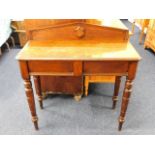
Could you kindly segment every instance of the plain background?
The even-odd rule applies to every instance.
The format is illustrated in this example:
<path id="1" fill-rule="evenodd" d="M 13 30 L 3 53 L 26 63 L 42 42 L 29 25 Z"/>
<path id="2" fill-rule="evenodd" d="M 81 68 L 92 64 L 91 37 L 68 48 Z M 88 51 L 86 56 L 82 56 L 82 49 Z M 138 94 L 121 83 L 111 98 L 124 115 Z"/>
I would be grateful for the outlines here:
<path id="1" fill-rule="evenodd" d="M 95 155 L 104 154 L 120 154 L 118 155 L 125 154 L 147 154 L 149 155 L 154 154 L 154 136 L 0 136 L 0 154 L 4 155 L 7 154 L 11 154 L 22 155 L 33 154 L 37 155 L 42 154 L 48 155 L 46 154 L 68 154 L 66 155 L 73 154 L 79 154 L 77 155 L 86 154 L 97 154 Z M 142 18 L 155 18 L 155 6 L 153 0 L 142 1 L 138 0 L 136 1 L 130 0 L 65 0 L 41 0 L 43 1 L 35 0 L 7 0 L 3 1 L 1 0 L 0 6 L 0 18 L 10 18 L 14 19 L 33 18 L 88 18 L 115 19 Z"/>

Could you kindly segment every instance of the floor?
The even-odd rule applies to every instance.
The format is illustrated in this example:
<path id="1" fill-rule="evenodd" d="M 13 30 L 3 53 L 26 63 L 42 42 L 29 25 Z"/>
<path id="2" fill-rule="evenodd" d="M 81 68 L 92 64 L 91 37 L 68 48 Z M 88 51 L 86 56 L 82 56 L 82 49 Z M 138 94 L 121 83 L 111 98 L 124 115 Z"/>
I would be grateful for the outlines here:
<path id="1" fill-rule="evenodd" d="M 39 131 L 35 131 L 31 122 L 31 118 L 26 100 L 23 84 L 23 82 L 20 76 L 18 64 L 15 58 L 16 54 L 21 50 L 17 48 L 13 49 L 9 52 L 7 50 L 3 51 L 3 54 L 0 58 L 0 128 L 0 134 L 25 134 L 23 135 L 32 134 L 48 134 L 52 135 L 59 134 L 69 135 L 76 134 L 74 135 L 91 134 L 117 135 L 144 134 L 155 134 L 155 109 L 155 87 L 155 54 L 150 50 L 144 50 L 143 45 L 139 45 L 138 41 L 139 35 L 139 29 L 135 27 L 135 34 L 130 38 L 131 42 L 134 46 L 140 55 L 141 55 L 142 59 L 139 65 L 137 75 L 134 84 L 133 91 L 128 109 L 126 116 L 126 121 L 121 132 L 117 131 L 118 123 L 118 118 L 120 110 L 121 99 L 124 83 L 124 78 L 121 84 L 121 87 L 119 97 L 119 101 L 115 110 L 111 110 L 112 102 L 113 84 L 91 84 L 88 97 L 83 97 L 79 103 L 75 101 L 72 96 L 68 95 L 52 95 L 47 98 L 44 102 L 44 110 L 41 110 L 36 100 L 37 109 L 37 113 L 39 118 L 39 125 L 40 129 Z M 131 24 L 127 20 L 123 20 L 124 24 L 131 29 Z"/>

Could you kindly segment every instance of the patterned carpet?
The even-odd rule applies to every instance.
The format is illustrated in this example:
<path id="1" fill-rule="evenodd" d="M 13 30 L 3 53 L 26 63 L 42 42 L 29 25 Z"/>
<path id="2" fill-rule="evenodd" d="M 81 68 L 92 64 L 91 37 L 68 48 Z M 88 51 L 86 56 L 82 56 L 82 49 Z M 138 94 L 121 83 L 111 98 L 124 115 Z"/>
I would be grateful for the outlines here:
<path id="1" fill-rule="evenodd" d="M 143 45 L 139 45 L 138 41 L 139 37 L 139 29 L 135 27 L 135 34 L 130 38 L 131 42 L 139 53 L 141 55 L 142 59 L 139 65 L 137 75 L 134 84 L 133 91 L 129 105 L 126 117 L 126 121 L 121 132 L 117 131 L 118 123 L 118 118 L 120 110 L 121 99 L 124 83 L 124 78 L 121 84 L 120 92 L 119 97 L 119 101 L 117 105 L 116 110 L 111 110 L 112 102 L 111 98 L 113 93 L 113 84 L 91 84 L 88 97 L 83 97 L 81 101 L 78 103 L 74 100 L 72 96 L 68 95 L 52 95 L 47 98 L 44 102 L 45 110 L 40 110 L 36 99 L 37 111 L 39 119 L 39 125 L 40 129 L 39 131 L 35 131 L 31 122 L 31 118 L 26 100 L 23 83 L 20 76 L 18 64 L 15 58 L 16 54 L 21 50 L 17 48 L 13 49 L 9 52 L 7 50 L 3 51 L 3 54 L 0 58 L 0 128 L 0 134 L 48 134 L 52 135 L 59 134 L 107 134 L 113 135 L 116 134 L 155 134 L 155 72 L 155 54 L 150 50 L 144 50 Z M 131 24 L 127 20 L 123 20 L 124 24 L 131 30 Z"/>

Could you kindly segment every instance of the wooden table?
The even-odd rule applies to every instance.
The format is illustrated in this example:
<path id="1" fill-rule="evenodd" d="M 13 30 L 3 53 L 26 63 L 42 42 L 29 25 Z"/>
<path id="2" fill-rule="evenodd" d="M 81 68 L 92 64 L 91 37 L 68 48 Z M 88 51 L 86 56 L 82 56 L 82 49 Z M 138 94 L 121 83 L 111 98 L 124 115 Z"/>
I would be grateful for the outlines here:
<path id="1" fill-rule="evenodd" d="M 128 35 L 127 33 L 131 34 L 126 26 L 119 20 L 112 20 L 90 19 L 25 19 L 24 22 L 25 27 L 28 40 L 40 40 L 44 41 L 49 39 L 53 41 L 58 40 L 67 40 L 71 42 L 74 40 L 81 40 L 85 39 L 85 40 L 89 39 L 98 41 L 100 39 L 103 43 L 108 41 L 113 42 L 123 42 L 123 43 L 128 41 Z M 111 83 L 115 83 L 114 89 L 113 102 L 113 108 L 115 108 L 115 103 L 114 103 L 117 99 L 116 97 L 118 93 L 119 84 L 120 78 L 115 76 L 107 76 L 89 75 L 82 78 L 73 76 L 40 76 L 41 89 L 41 93 L 44 99 L 47 94 L 59 93 L 57 94 L 69 94 L 73 95 L 76 101 L 79 101 L 84 93 L 87 97 L 88 91 L 89 83 L 94 83 L 100 82 L 104 83 L 107 82 Z M 72 25 L 72 23 L 77 23 L 80 22 L 87 24 L 92 25 L 92 27 L 88 27 L 84 25 L 83 26 L 77 25 L 79 24 Z M 38 87 L 37 82 L 35 82 L 36 90 Z M 40 108 L 43 108 L 43 103 L 42 105 L 40 101 Z M 105 26 L 111 27 L 111 29 L 106 29 Z M 66 28 L 67 24 L 69 26 L 71 23 L 70 27 Z"/>
<path id="2" fill-rule="evenodd" d="M 59 26 L 59 34 L 62 30 L 62 38 L 65 37 L 68 32 L 73 32 L 67 37 L 73 38 L 67 40 L 61 39 L 51 40 L 51 35 L 48 35 L 49 40 L 44 41 L 40 40 L 33 40 L 29 41 L 26 45 L 16 57 L 19 62 L 20 69 L 22 77 L 24 81 L 25 90 L 28 102 L 35 128 L 38 129 L 38 118 L 36 112 L 33 90 L 31 80 L 31 76 L 33 76 L 35 81 L 37 84 L 37 93 L 39 96 L 39 102 L 43 103 L 42 102 L 41 90 L 40 83 L 40 76 L 62 76 L 81 77 L 81 79 L 86 75 L 107 75 L 122 76 L 126 76 L 126 79 L 122 101 L 121 109 L 119 119 L 119 130 L 121 130 L 124 121 L 127 108 L 129 101 L 130 96 L 132 89 L 133 81 L 135 77 L 138 63 L 140 57 L 136 51 L 133 47 L 128 41 L 128 31 L 125 30 L 98 26 L 81 23 L 74 23 L 63 26 L 65 27 Z M 34 30 L 34 34 L 37 38 L 41 35 L 42 31 L 45 33 L 45 30 L 41 30 L 36 34 Z M 51 30 L 53 35 L 57 30 L 48 28 L 47 34 L 50 34 Z M 123 34 L 124 37 L 120 36 L 119 34 Z M 78 31 L 71 31 L 76 30 Z"/>

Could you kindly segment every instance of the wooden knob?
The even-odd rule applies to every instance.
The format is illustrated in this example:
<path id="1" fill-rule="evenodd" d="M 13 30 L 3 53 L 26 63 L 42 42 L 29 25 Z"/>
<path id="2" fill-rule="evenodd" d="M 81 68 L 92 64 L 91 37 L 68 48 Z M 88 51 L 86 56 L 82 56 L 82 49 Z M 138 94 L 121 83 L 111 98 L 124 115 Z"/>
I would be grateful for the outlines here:
<path id="1" fill-rule="evenodd" d="M 75 28 L 76 34 L 76 36 L 80 38 L 84 37 L 85 33 L 85 31 L 84 27 L 80 26 L 78 26 Z"/>

